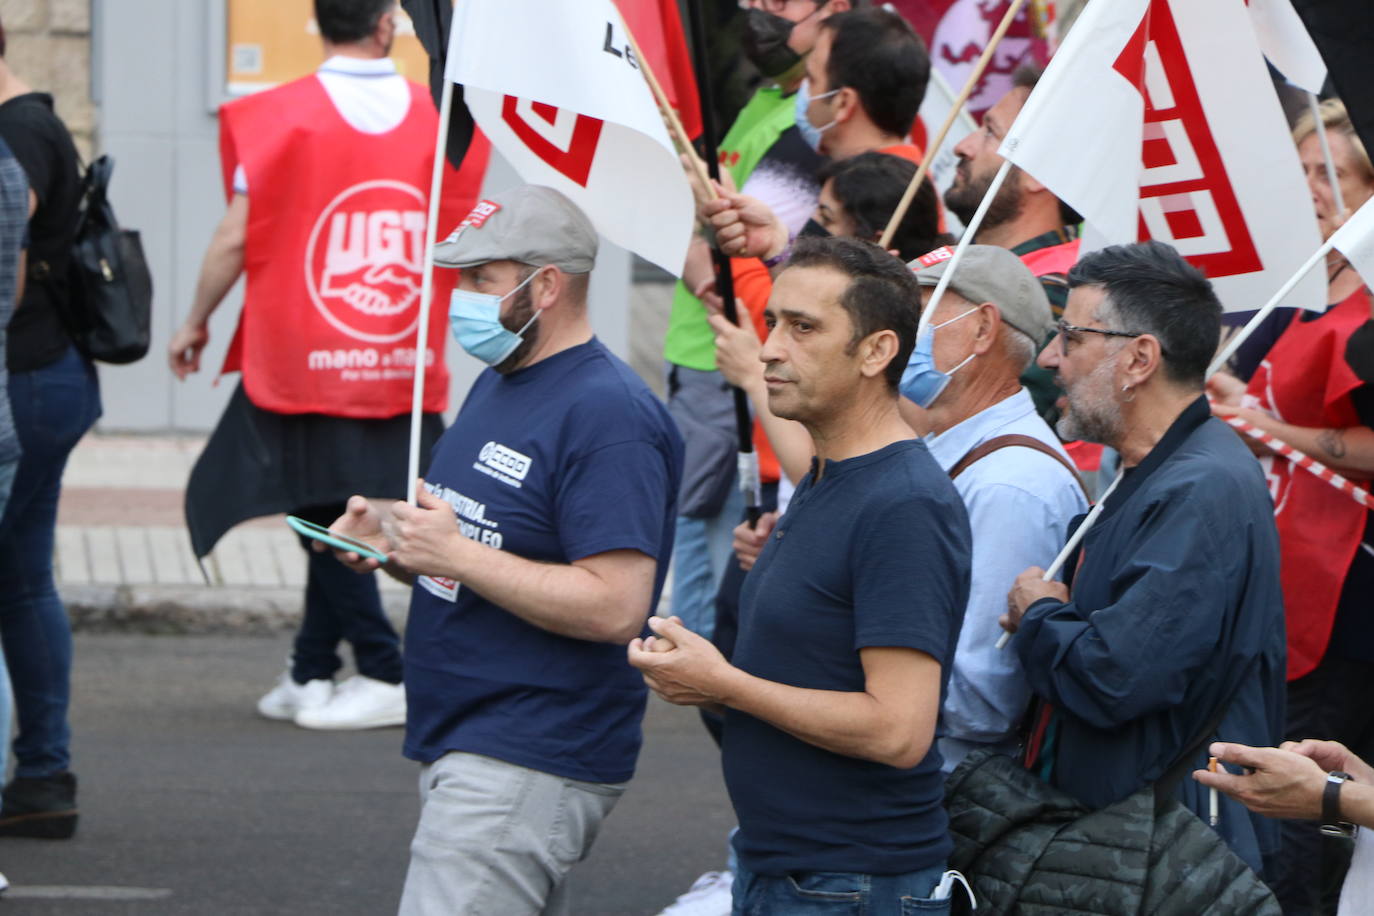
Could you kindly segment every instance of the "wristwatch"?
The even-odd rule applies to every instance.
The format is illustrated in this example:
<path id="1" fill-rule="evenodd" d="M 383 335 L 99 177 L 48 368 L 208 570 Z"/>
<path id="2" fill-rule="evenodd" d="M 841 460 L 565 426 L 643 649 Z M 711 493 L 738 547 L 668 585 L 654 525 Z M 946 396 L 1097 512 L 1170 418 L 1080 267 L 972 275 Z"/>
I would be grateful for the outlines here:
<path id="1" fill-rule="evenodd" d="M 1333 771 L 1328 773 L 1322 796 L 1322 823 L 1320 829 L 1323 834 L 1328 836 L 1350 838 L 1354 836 L 1356 829 L 1354 824 L 1340 820 L 1339 797 L 1342 784 L 1353 778 L 1348 774 L 1340 771 Z"/>

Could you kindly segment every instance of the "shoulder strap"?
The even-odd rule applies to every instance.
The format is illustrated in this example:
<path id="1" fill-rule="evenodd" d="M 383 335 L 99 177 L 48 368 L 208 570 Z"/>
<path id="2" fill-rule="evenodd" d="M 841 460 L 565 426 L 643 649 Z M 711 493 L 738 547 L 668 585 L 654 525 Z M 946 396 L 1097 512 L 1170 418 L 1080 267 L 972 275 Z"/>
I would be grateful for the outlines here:
<path id="1" fill-rule="evenodd" d="M 1009 447 L 1026 447 L 1045 454 L 1059 462 L 1069 472 L 1087 499 L 1088 494 L 1074 466 L 1054 449 L 1042 441 L 1029 436 L 1018 434 L 1008 434 L 990 439 L 976 446 L 963 456 L 949 471 L 950 479 L 956 478 L 970 466 L 993 452 Z"/>

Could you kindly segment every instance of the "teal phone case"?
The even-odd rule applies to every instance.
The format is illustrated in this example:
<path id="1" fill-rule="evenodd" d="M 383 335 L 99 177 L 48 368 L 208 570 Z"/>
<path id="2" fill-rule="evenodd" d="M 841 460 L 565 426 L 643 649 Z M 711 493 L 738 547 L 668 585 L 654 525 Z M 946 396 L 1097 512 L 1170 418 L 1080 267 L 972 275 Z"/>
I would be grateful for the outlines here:
<path id="1" fill-rule="evenodd" d="M 371 558 L 383 563 L 387 562 L 387 555 L 362 542 L 336 532 L 295 516 L 286 516 L 286 523 L 299 534 L 320 541 L 340 550 L 355 552 L 361 556 Z"/>

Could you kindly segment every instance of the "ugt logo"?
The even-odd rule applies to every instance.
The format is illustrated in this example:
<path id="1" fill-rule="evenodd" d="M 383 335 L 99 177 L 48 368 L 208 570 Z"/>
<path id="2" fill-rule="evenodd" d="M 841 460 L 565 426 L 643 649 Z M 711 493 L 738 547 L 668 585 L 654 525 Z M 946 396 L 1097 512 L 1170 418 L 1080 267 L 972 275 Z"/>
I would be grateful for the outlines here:
<path id="1" fill-rule="evenodd" d="M 310 234 L 304 265 L 306 285 L 313 304 L 333 327 L 355 339 L 375 343 L 394 342 L 415 332 L 422 279 L 426 212 L 424 195 L 416 188 L 398 180 L 374 180 L 356 184 L 335 197 L 320 213 Z"/>

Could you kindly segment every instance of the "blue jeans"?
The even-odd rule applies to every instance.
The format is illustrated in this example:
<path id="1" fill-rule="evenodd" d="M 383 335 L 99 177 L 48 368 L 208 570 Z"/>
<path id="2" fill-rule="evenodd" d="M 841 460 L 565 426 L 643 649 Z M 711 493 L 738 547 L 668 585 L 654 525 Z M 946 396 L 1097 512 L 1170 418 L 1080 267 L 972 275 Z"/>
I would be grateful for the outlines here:
<path id="1" fill-rule="evenodd" d="M 733 484 L 719 514 L 712 518 L 690 518 L 682 515 L 677 518 L 674 544 L 671 613 L 680 617 L 686 627 L 709 640 L 713 635 L 716 612 L 716 595 L 727 564 L 733 561 L 733 531 L 743 519 L 745 499 L 738 487 Z"/>
<path id="2" fill-rule="evenodd" d="M 851 873 L 809 872 L 779 876 L 757 875 L 740 864 L 736 869 L 732 891 L 732 916 L 877 916 L 909 916 L 913 914 L 946 914 L 950 912 L 950 899 L 934 901 L 930 897 L 945 871 L 945 865 L 934 866 L 914 872 L 895 875 L 874 875 Z"/>
<path id="3" fill-rule="evenodd" d="M 68 770 L 70 762 L 68 712 L 72 643 L 69 621 L 55 587 L 52 563 L 57 508 L 63 471 L 70 452 L 102 412 L 95 368 L 72 348 L 55 362 L 42 368 L 10 375 L 9 394 L 16 429 L 23 452 L 0 527 L 0 631 L 14 694 L 19 729 L 13 747 L 17 762 L 16 777 L 41 778 Z"/>
<path id="4" fill-rule="evenodd" d="M 347 568 L 329 552 L 314 552 L 306 539 L 301 538 L 308 555 L 308 567 L 304 619 L 294 642 L 291 673 L 294 681 L 302 684 L 315 679 L 330 679 L 342 664 L 338 651 L 339 642 L 346 641 L 352 646 L 357 671 L 366 677 L 394 684 L 402 681 L 402 664 L 397 633 L 385 615 L 374 575 L 360 575 Z M 297 510 L 293 514 L 327 527 L 343 514 L 343 504 Z"/>

